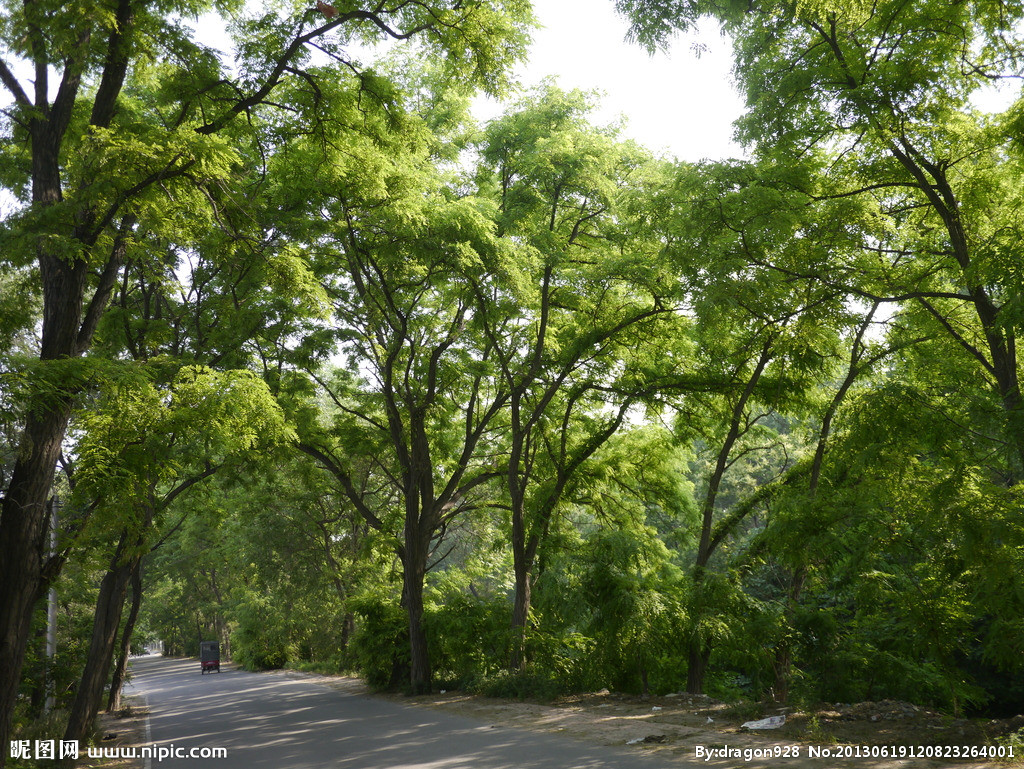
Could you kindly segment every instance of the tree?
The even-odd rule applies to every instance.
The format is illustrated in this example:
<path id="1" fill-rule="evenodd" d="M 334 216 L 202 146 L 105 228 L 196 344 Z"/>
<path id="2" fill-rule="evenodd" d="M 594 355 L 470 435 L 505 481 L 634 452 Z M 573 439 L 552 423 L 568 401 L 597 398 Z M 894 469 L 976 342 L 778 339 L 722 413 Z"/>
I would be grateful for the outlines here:
<path id="1" fill-rule="evenodd" d="M 842 2 L 728 4 L 680 1 L 667 4 L 624 0 L 617 5 L 633 19 L 633 33 L 651 46 L 704 13 L 718 18 L 735 39 L 737 75 L 751 109 L 738 125 L 740 138 L 753 145 L 758 155 L 781 166 L 808 165 L 814 170 L 795 187 L 808 197 L 809 218 L 826 217 L 836 201 L 850 200 L 845 216 L 847 228 L 861 240 L 859 249 L 841 254 L 822 252 L 818 260 L 774 264 L 788 276 L 818 275 L 853 297 L 917 306 L 931 317 L 934 327 L 957 341 L 965 365 L 980 366 L 1003 405 L 1009 461 L 1017 478 L 1024 462 L 1024 436 L 1016 344 L 1020 318 L 1021 281 L 1017 263 L 1020 155 L 1014 132 L 1019 116 L 1019 105 L 996 117 L 972 108 L 972 97 L 991 82 L 1019 76 L 1021 64 L 1020 9 L 1002 4 L 955 4 L 898 0 L 870 5 Z"/>
<path id="2" fill-rule="evenodd" d="M 370 251 L 364 244 L 350 257 L 356 305 L 348 306 L 356 350 L 364 356 L 377 386 L 367 392 L 332 390 L 340 411 L 336 448 L 308 435 L 299 445 L 337 478 L 342 492 L 372 527 L 392 537 L 403 568 L 402 602 L 408 616 L 411 653 L 411 682 L 414 692 L 430 691 L 430 662 L 423 625 L 423 586 L 437 538 L 452 521 L 474 507 L 473 490 L 496 477 L 489 441 L 493 423 L 507 396 L 484 377 L 471 349 L 460 338 L 470 321 L 467 287 L 452 292 L 452 275 L 458 268 L 444 253 L 453 245 L 465 255 L 465 239 L 432 241 L 422 238 L 400 245 L 398 253 Z M 385 489 L 359 482 L 365 463 L 370 463 Z M 409 280 L 404 271 L 413 259 L 422 260 L 423 272 Z M 427 200 L 433 212 L 449 214 L 439 202 Z M 391 498 L 401 512 L 397 518 L 389 512 Z"/>
<path id="3" fill-rule="evenodd" d="M 555 622 L 584 629 L 596 643 L 585 663 L 595 685 L 649 692 L 677 690 L 682 674 L 678 662 L 686 647 L 688 580 L 676 550 L 690 544 L 698 514 L 691 485 L 686 479 L 687 463 L 694 458 L 681 447 L 670 430 L 649 425 L 626 428 L 606 442 L 571 485 L 564 504 L 578 540 L 572 548 L 547 546 L 543 552 L 544 573 L 538 584 L 545 587 L 539 603 L 549 611 L 557 608 Z M 560 570 L 575 572 L 571 575 L 551 574 Z M 567 590 L 566 579 L 577 580 Z"/>
<path id="4" fill-rule="evenodd" d="M 354 65 L 342 52 L 347 41 L 358 38 L 420 38 L 468 80 L 498 88 L 505 64 L 521 54 L 527 9 L 523 3 L 473 2 L 450 7 L 418 2 L 353 7 L 328 19 L 310 7 L 283 19 L 272 13 L 238 23 L 239 76 L 229 75 L 213 52 L 193 42 L 176 15 L 197 15 L 214 7 L 227 15 L 238 7 L 230 3 L 183 2 L 172 8 L 153 9 L 130 0 L 120 0 L 71 13 L 57 2 L 6 3 L 4 23 L 9 32 L 0 66 L 0 80 L 15 102 L 9 113 L 13 130 L 5 142 L 18 151 L 6 170 L 27 205 L 14 226 L 15 264 L 37 263 L 43 314 L 39 359 L 64 366 L 88 351 L 122 267 L 132 257 L 139 235 L 170 201 L 172 208 L 196 186 L 223 176 L 237 156 L 218 135 L 263 104 L 273 103 L 272 92 L 287 80 L 298 79 L 316 89 L 318 80 L 305 69 L 313 46 L 344 65 Z M 72 382 L 54 394 L 36 393 L 24 412 L 21 449 L 4 493 L 0 537 L 0 743 L 8 738 L 33 605 L 45 585 L 43 547 L 46 534 L 45 502 L 75 399 L 82 387 Z M 145 71 L 155 78 L 159 95 L 150 114 L 138 114 L 124 99 L 129 71 L 135 76 Z M 34 87 L 27 90 L 19 76 L 22 64 L 33 72 Z M 51 96 L 50 78 L 59 70 L 59 84 Z M 149 65 L 160 57 L 173 64 Z M 69 169 L 72 156 L 81 162 Z"/>
<path id="5" fill-rule="evenodd" d="M 410 680 L 414 691 L 429 691 L 431 678 L 427 641 L 423 626 L 423 584 L 437 539 L 452 521 L 475 507 L 473 492 L 496 477 L 491 431 L 508 395 L 493 379 L 490 346 L 480 343 L 481 315 L 494 309 L 478 306 L 475 288 L 502 254 L 492 235 L 486 205 L 473 197 L 459 198 L 433 167 L 433 157 L 399 134 L 390 154 L 372 140 L 321 161 L 317 150 L 308 157 L 321 166 L 322 194 L 315 197 L 319 219 L 297 218 L 298 236 L 316 244 L 317 262 L 335 306 L 334 327 L 353 370 L 330 385 L 321 377 L 337 409 L 332 431 L 308 423 L 299 445 L 337 479 L 339 490 L 372 527 L 390 537 L 403 567 L 402 603 L 408 617 L 411 652 Z"/>
<path id="6" fill-rule="evenodd" d="M 659 247 L 637 227 L 630 208 L 631 199 L 661 168 L 639 148 L 616 138 L 616 128 L 598 129 L 587 122 L 591 99 L 580 92 L 563 92 L 549 84 L 486 127 L 479 145 L 481 161 L 476 178 L 482 194 L 496 200 L 498 235 L 514 241 L 521 255 L 509 269 L 508 283 L 480 286 L 480 302 L 494 309 L 482 315 L 483 328 L 508 398 L 507 431 L 509 441 L 505 483 L 510 511 L 515 583 L 511 669 L 520 670 L 526 663 L 525 647 L 537 555 L 564 494 L 583 464 L 620 428 L 630 411 L 656 393 L 652 361 L 662 354 L 675 314 L 674 286 L 659 258 Z"/>
<path id="7" fill-rule="evenodd" d="M 846 334 L 850 335 L 848 360 L 844 371 L 836 370 L 835 381 L 821 385 L 819 389 L 822 403 L 813 415 L 814 419 L 813 453 L 804 461 L 810 463 L 806 471 L 806 485 L 789 486 L 781 495 L 785 501 L 774 500 L 777 506 L 805 505 L 811 508 L 820 502 L 817 498 L 827 452 L 831 447 L 833 427 L 840 409 L 853 389 L 882 361 L 899 349 L 921 343 L 923 339 L 908 339 L 892 346 L 870 341 L 870 335 L 880 303 L 875 302 Z M 772 697 L 777 702 L 787 702 L 790 690 L 793 647 L 791 633 L 794 619 L 808 574 L 809 554 L 806 548 L 792 543 L 777 553 L 777 558 L 791 568 L 782 605 L 783 630 L 774 650 Z M 744 559 L 754 558 L 763 546 L 759 538 L 772 537 L 775 532 L 767 533 L 768 523 L 749 547 Z"/>
<path id="8" fill-rule="evenodd" d="M 761 166 L 760 183 L 802 196 L 806 227 L 797 232 L 805 240 L 831 220 L 830 248 L 759 256 L 757 263 L 795 281 L 808 280 L 831 286 L 854 301 L 892 306 L 894 346 L 945 334 L 954 344 L 947 352 L 958 365 L 944 370 L 948 385 L 969 380 L 988 390 L 1001 410 L 1000 439 L 992 442 L 1003 462 L 998 474 L 1011 486 L 1019 481 L 1024 455 L 1021 400 L 1016 343 L 1020 327 L 1019 222 L 1019 147 L 1013 132 L 1019 118 L 1019 104 L 1000 115 L 989 115 L 971 106 L 975 94 L 991 83 L 1021 75 L 1020 9 L 1002 4 L 957 4 L 895 1 L 870 4 L 825 1 L 792 4 L 773 2 L 738 3 L 622 0 L 616 5 L 631 18 L 633 35 L 650 46 L 704 14 L 717 18 L 735 41 L 737 79 L 748 97 L 748 114 L 738 122 L 738 136 L 751 146 Z M 974 430 L 964 423 L 965 437 Z"/>
<path id="9" fill-rule="evenodd" d="M 786 420 L 805 412 L 813 389 L 829 373 L 842 329 L 850 322 L 842 292 L 822 281 L 791 279 L 765 264 L 780 259 L 800 260 L 837 240 L 827 224 L 810 234 L 800 216 L 803 196 L 784 186 L 762 182 L 763 167 L 752 162 L 678 166 L 675 177 L 656 192 L 659 214 L 651 223 L 664 241 L 687 293 L 687 307 L 692 317 L 690 375 L 665 394 L 678 413 L 680 440 L 699 446 L 706 463 L 700 470 L 701 519 L 690 572 L 692 580 L 687 690 L 701 694 L 714 640 L 723 625 L 715 619 L 724 567 L 712 564 L 717 551 L 779 485 L 792 482 L 800 449 L 783 436 Z M 755 469 L 746 489 L 729 481 L 747 463 L 764 465 Z"/>
<path id="10" fill-rule="evenodd" d="M 92 723 L 113 652 L 116 660 L 109 701 L 115 706 L 124 677 L 132 634 L 142 604 L 142 565 L 169 505 L 229 463 L 252 458 L 246 442 L 254 440 L 251 429 L 260 425 L 263 443 L 284 437 L 279 410 L 264 386 L 241 369 L 223 371 L 224 367 L 255 365 L 259 355 L 282 359 L 280 338 L 295 335 L 324 300 L 301 282 L 301 265 L 274 251 L 254 223 L 264 220 L 258 176 L 234 173 L 235 183 L 248 189 L 243 203 L 235 200 L 221 188 L 203 189 L 212 215 L 202 223 L 184 221 L 174 234 L 147 233 L 134 260 L 124 268 L 110 306 L 98 327 L 94 354 L 136 361 L 144 381 L 113 383 L 109 393 L 85 402 L 89 405 L 74 423 L 73 432 L 82 437 L 73 450 L 75 474 L 101 478 L 78 488 L 93 499 L 81 502 L 101 518 L 92 526 L 117 532 L 118 545 L 102 583 L 94 626 L 93 642 L 70 717 L 67 738 L 81 740 Z M 116 650 L 113 640 L 129 583 L 133 599 Z M 185 395 L 187 377 L 206 382 L 204 396 Z M 112 507 L 136 514 L 126 521 L 101 514 Z M 219 367 L 219 372 L 182 364 L 187 362 Z M 238 441 L 227 448 L 226 430 Z M 182 409 L 183 396 L 194 401 Z M 74 542 L 63 551 L 70 556 Z"/>
<path id="11" fill-rule="evenodd" d="M 804 487 L 779 496 L 768 524 L 752 546 L 775 560 L 806 569 L 803 593 L 793 607 L 791 648 L 794 664 L 803 670 L 804 696 L 847 699 L 896 697 L 940 704 L 958 712 L 991 696 L 1006 697 L 1020 668 L 1015 651 L 1004 657 L 1018 637 L 1001 630 L 992 635 L 993 606 L 1009 625 L 1019 622 L 1021 606 L 998 575 L 1019 555 L 1019 529 L 1013 509 L 1017 491 L 1001 486 L 1001 462 L 981 417 L 974 383 L 961 381 L 955 394 L 933 367 L 951 367 L 952 339 L 940 337 L 892 353 L 887 366 L 851 392 L 821 467 L 820 483 L 812 499 Z M 1000 671 L 999 684 L 983 693 L 973 678 L 985 668 Z M 987 403 L 988 420 L 998 436 L 1001 407 Z"/>
<path id="12" fill-rule="evenodd" d="M 261 446 L 265 447 L 289 438 L 281 412 L 264 383 L 247 371 L 215 372 L 195 367 L 183 367 L 166 386 L 116 387 L 101 406 L 92 408 L 78 423 L 83 435 L 76 448 L 75 496 L 86 499 L 98 510 L 82 536 L 109 541 L 111 532 L 116 532 L 116 544 L 100 586 L 89 653 L 69 719 L 65 740 L 84 740 L 96 716 L 114 657 L 126 593 L 132 585 L 134 616 L 138 616 L 142 559 L 156 543 L 152 539 L 171 505 L 183 493 L 210 476 L 217 468 Z M 131 622 L 124 632 L 131 637 Z"/>

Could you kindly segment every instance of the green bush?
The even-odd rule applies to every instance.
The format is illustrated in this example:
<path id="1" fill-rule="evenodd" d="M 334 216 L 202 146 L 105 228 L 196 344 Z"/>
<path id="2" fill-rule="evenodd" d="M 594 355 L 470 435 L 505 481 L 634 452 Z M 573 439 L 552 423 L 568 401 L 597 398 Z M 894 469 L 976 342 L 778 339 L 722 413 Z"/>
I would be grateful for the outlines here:
<path id="1" fill-rule="evenodd" d="M 252 670 L 267 670 L 283 668 L 294 655 L 283 613 L 279 606 L 266 596 L 249 595 L 238 607 L 236 614 L 237 626 L 231 636 L 231 646 L 234 660 L 244 668 Z"/>
<path id="2" fill-rule="evenodd" d="M 558 693 L 592 691 L 606 686 L 605 670 L 596 663 L 598 642 L 592 637 L 565 627 L 545 629 L 543 622 L 539 622 L 542 628 L 533 630 L 527 637 L 527 659 L 531 662 L 527 671 L 544 671 L 543 675 L 557 686 Z"/>
<path id="3" fill-rule="evenodd" d="M 456 593 L 443 597 L 443 602 L 429 606 L 424 619 L 430 649 L 435 681 L 451 688 L 475 688 L 479 682 L 495 675 L 507 665 L 511 633 L 509 627 L 510 607 L 505 599 L 479 599 L 464 593 Z"/>
<path id="4" fill-rule="evenodd" d="M 594 640 L 595 651 L 588 669 L 602 668 L 605 685 L 621 691 L 666 691 L 678 684 L 684 625 L 686 615 L 683 573 L 671 562 L 671 555 L 652 527 L 637 527 L 631 530 L 603 529 L 590 534 L 578 559 L 584 571 L 580 595 L 589 610 L 582 626 Z"/>
<path id="5" fill-rule="evenodd" d="M 36 740 L 58 740 L 64 735 L 68 721 L 68 713 L 63 710 L 55 710 L 34 719 L 29 718 L 24 708 L 18 707 L 15 712 L 14 729 L 11 737 L 11 741 L 18 741 L 29 740 L 34 747 Z M 6 766 L 10 769 L 28 769 L 40 766 L 40 761 L 35 759 L 19 759 L 9 758 Z M 9 757 L 10 745 L 4 745 L 3 748 Z"/>
<path id="6" fill-rule="evenodd" d="M 474 690 L 478 693 L 490 697 L 520 700 L 533 700 L 550 701 L 565 693 L 565 688 L 562 683 L 549 673 L 542 673 L 537 666 L 532 666 L 523 672 L 511 672 L 506 669 L 498 671 L 480 681 Z"/>
<path id="7" fill-rule="evenodd" d="M 358 618 L 355 633 L 351 641 L 352 650 L 358 669 L 370 686 L 376 689 L 398 689 L 407 682 L 410 665 L 408 622 L 406 613 L 395 598 L 378 593 L 370 593 L 353 600 L 352 607 Z"/>

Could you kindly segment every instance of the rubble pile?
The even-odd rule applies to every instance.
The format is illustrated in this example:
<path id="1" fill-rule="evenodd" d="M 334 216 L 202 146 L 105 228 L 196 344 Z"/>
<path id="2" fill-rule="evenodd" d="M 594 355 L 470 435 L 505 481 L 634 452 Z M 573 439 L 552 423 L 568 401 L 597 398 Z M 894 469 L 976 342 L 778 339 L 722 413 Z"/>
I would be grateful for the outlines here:
<path id="1" fill-rule="evenodd" d="M 885 700 L 877 702 L 862 702 L 851 705 L 834 705 L 830 708 L 840 720 L 859 721 L 894 721 L 917 718 L 921 716 L 933 716 L 937 714 L 908 702 L 889 700 Z"/>
<path id="2" fill-rule="evenodd" d="M 666 698 L 674 699 L 674 704 L 696 708 L 709 708 L 721 704 L 721 702 L 705 694 L 693 694 L 680 692 L 666 695 Z"/>

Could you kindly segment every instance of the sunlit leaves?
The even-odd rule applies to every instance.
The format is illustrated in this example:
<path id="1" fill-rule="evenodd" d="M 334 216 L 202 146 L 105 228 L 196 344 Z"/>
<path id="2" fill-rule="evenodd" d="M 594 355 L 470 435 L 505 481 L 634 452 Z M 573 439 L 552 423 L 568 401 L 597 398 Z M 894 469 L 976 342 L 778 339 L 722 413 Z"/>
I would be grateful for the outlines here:
<path id="1" fill-rule="evenodd" d="M 290 435 L 280 410 L 263 381 L 248 371 L 218 372 L 198 367 L 184 367 L 163 387 L 145 380 L 109 387 L 100 398 L 77 422 L 80 439 L 76 445 L 76 492 L 86 499 L 95 498 L 109 504 L 116 499 L 128 503 L 149 493 L 152 487 L 175 479 L 184 465 L 192 461 L 220 462 L 262 446 L 266 447 L 287 440 Z"/>

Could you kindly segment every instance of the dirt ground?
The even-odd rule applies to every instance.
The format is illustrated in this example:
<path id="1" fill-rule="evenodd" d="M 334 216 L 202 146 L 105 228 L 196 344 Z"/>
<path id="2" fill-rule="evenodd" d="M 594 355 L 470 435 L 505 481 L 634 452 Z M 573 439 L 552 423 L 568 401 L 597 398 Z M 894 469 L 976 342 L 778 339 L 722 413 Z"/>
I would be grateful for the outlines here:
<path id="1" fill-rule="evenodd" d="M 785 767 L 792 769 L 938 769 L 945 767 L 976 769 L 1024 765 L 1024 749 L 1014 748 L 1014 759 L 988 760 L 952 757 L 957 752 L 969 754 L 972 748 L 998 749 L 1007 735 L 1024 727 L 1024 716 L 1002 720 L 956 719 L 906 703 L 890 701 L 849 705 L 824 705 L 809 711 L 782 711 L 750 703 L 729 705 L 707 697 L 682 694 L 647 698 L 603 692 L 567 697 L 552 703 L 500 700 L 457 692 L 442 691 L 424 696 L 379 695 L 397 702 L 447 711 L 489 722 L 494 727 L 558 733 L 585 742 L 656 754 L 684 766 L 702 765 L 717 769 Z M 341 691 L 366 693 L 365 685 L 356 678 L 284 672 L 278 675 L 310 677 Z M 786 715 L 785 723 L 776 730 L 744 729 L 743 723 L 776 715 Z M 924 758 L 941 747 L 950 757 Z M 898 758 L 902 746 L 906 758 Z"/>
<path id="2" fill-rule="evenodd" d="M 117 753 L 119 748 L 146 746 L 146 721 L 147 711 L 143 708 L 141 698 L 126 697 L 124 701 L 124 707 L 116 714 L 100 713 L 97 726 L 99 739 L 95 747 L 110 749 L 111 754 Z M 90 759 L 85 755 L 85 751 L 81 749 L 81 755 L 76 764 L 76 769 L 143 769 L 143 759 L 111 758 L 102 758 Z"/>
<path id="3" fill-rule="evenodd" d="M 998 750 L 1008 734 L 1024 728 L 1024 716 L 1001 720 L 957 719 L 906 703 L 890 701 L 849 705 L 824 705 L 808 711 L 785 711 L 752 703 L 726 704 L 707 697 L 682 694 L 647 698 L 601 692 L 564 698 L 552 703 L 499 700 L 456 692 L 441 691 L 430 696 L 379 695 L 395 702 L 460 714 L 489 723 L 496 729 L 515 728 L 529 731 L 554 732 L 585 742 L 656 754 L 683 767 L 700 765 L 720 769 L 750 768 L 825 769 L 939 769 L 943 767 L 975 769 L 1024 765 L 1024 750 L 1015 747 L 1013 759 L 956 758 L 979 748 Z M 109 738 L 103 745 L 144 745 L 145 718 L 137 702 L 132 702 L 123 718 L 108 717 L 102 725 Z M 279 671 L 270 675 L 309 679 L 342 691 L 366 694 L 366 686 L 357 678 Z M 779 728 L 768 730 L 743 728 L 745 722 L 783 714 L 786 722 Z M 126 762 L 100 761 L 79 763 L 79 767 L 110 769 L 141 769 Z M 934 750 L 941 748 L 946 755 L 934 759 Z"/>

